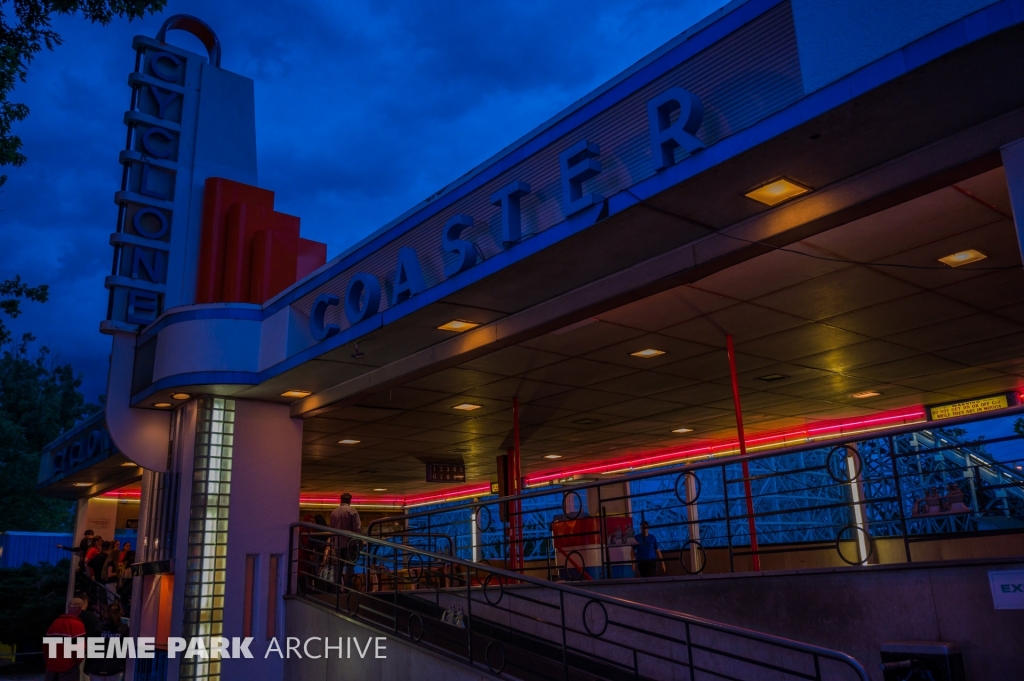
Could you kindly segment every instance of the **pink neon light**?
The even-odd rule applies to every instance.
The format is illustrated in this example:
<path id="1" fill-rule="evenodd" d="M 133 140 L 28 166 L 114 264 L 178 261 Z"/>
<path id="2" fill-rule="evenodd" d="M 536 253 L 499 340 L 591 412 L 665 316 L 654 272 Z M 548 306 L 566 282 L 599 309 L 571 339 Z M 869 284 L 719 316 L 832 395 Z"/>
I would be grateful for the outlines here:
<path id="1" fill-rule="evenodd" d="M 399 497 L 353 497 L 352 504 L 357 505 L 392 505 L 398 507 L 428 503 L 432 501 L 441 501 L 458 497 L 478 496 L 490 493 L 490 483 L 484 483 L 449 489 L 441 492 Z M 322 493 L 318 495 L 300 495 L 300 503 L 310 504 L 321 503 L 338 503 L 339 494 Z"/>
<path id="2" fill-rule="evenodd" d="M 889 425 L 916 423 L 925 419 L 924 408 L 919 406 L 864 417 L 824 421 L 794 429 L 766 432 L 747 438 L 747 447 L 758 448 L 772 445 L 799 444 L 814 438 L 834 437 L 866 429 L 875 429 Z M 703 442 L 686 447 L 637 454 L 630 457 L 603 462 L 581 467 L 538 472 L 526 478 L 526 485 L 533 485 L 575 475 L 651 466 L 657 464 L 731 451 L 738 448 L 738 441 L 734 439 Z M 465 497 L 490 494 L 489 482 L 431 493 L 401 497 L 353 497 L 353 504 L 408 506 Z M 338 494 L 301 495 L 301 503 L 337 503 Z"/>
<path id="3" fill-rule="evenodd" d="M 885 412 L 872 417 L 823 421 L 813 426 L 765 433 L 747 439 L 748 446 L 758 447 L 770 444 L 799 443 L 814 438 L 840 435 L 871 426 L 879 427 L 883 424 L 910 423 L 923 420 L 925 415 L 922 407 Z M 634 456 L 582 467 L 538 473 L 527 477 L 527 485 L 536 484 L 574 475 L 650 466 L 665 462 L 730 451 L 738 448 L 738 440 L 732 439 L 696 444 L 688 447 L 640 454 Z"/>
<path id="4" fill-rule="evenodd" d="M 106 492 L 100 495 L 100 498 L 141 498 L 141 490 L 115 490 Z"/>

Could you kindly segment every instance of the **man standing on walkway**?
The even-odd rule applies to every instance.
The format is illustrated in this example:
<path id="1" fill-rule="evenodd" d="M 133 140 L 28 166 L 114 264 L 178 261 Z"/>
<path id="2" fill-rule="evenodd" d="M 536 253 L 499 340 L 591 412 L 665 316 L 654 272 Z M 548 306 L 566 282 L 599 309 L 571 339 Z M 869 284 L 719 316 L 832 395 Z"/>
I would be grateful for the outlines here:
<path id="1" fill-rule="evenodd" d="M 662 574 L 666 571 L 664 560 L 658 544 L 657 538 L 649 532 L 649 524 L 645 519 L 641 524 L 641 534 L 634 537 L 633 551 L 637 575 L 643 578 L 657 576 L 659 562 Z"/>
<path id="2" fill-rule="evenodd" d="M 358 540 L 351 540 L 347 537 L 337 536 L 334 544 L 335 556 L 335 580 L 337 584 L 349 586 L 354 572 L 355 562 L 358 558 Z M 357 533 L 361 532 L 361 522 L 359 512 L 351 506 L 352 495 L 346 492 L 340 496 L 340 505 L 332 511 L 330 518 L 330 526 L 335 529 Z"/>

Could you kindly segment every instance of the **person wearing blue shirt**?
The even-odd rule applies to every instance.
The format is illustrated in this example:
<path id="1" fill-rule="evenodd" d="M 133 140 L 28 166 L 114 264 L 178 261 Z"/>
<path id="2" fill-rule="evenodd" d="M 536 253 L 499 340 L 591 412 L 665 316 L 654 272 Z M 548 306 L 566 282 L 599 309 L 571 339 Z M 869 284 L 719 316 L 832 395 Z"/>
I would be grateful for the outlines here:
<path id="1" fill-rule="evenodd" d="M 645 519 L 641 524 L 641 534 L 634 537 L 633 549 L 634 569 L 639 577 L 656 577 L 658 564 L 660 562 L 660 573 L 665 573 L 666 569 L 662 554 L 659 547 L 657 538 L 649 532 L 649 524 Z"/>

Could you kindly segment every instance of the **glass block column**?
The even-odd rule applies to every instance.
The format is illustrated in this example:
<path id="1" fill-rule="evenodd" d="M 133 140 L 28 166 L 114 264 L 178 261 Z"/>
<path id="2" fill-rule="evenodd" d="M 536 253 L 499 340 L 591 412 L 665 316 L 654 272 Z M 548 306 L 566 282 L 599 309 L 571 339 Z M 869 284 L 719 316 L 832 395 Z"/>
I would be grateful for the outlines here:
<path id="1" fill-rule="evenodd" d="M 184 637 L 202 637 L 209 650 L 209 637 L 223 635 L 224 599 L 231 473 L 234 432 L 235 401 L 226 399 L 207 397 L 200 399 L 197 418 L 186 573 L 183 632 Z M 182 660 L 180 679 L 220 679 L 221 660 Z"/>

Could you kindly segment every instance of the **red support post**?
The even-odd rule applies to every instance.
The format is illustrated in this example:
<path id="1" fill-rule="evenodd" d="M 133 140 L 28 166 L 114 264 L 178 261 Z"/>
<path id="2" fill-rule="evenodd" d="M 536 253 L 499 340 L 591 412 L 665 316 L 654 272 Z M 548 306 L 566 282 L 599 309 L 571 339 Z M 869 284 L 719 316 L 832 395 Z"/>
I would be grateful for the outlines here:
<path id="1" fill-rule="evenodd" d="M 741 457 L 746 455 L 746 448 L 736 364 L 733 337 L 727 333 L 726 337 L 735 412 L 740 453 Z M 745 459 L 741 462 L 744 485 L 746 506 L 754 571 L 760 571 L 760 567 L 752 493 L 748 463 Z"/>

